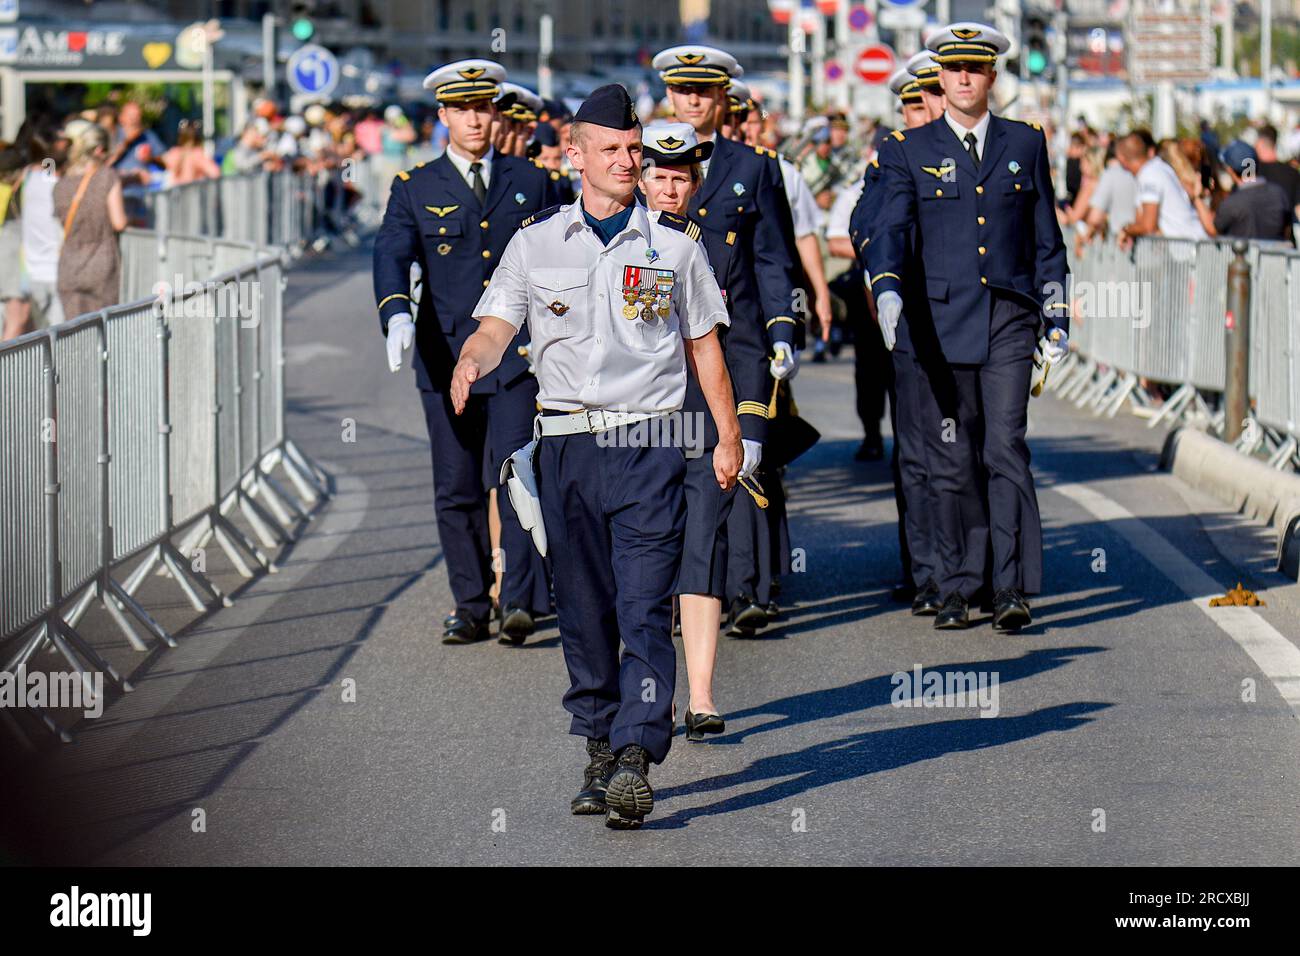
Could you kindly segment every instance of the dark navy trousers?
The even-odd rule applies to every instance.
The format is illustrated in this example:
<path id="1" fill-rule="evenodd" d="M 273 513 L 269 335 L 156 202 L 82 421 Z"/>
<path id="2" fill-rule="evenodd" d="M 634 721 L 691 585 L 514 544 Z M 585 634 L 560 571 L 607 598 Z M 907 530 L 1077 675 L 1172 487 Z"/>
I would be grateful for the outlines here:
<path id="1" fill-rule="evenodd" d="M 488 499 L 485 472 L 493 485 L 504 462 L 514 451 L 531 441 L 538 385 L 531 374 L 493 393 L 472 394 L 463 415 L 455 416 L 448 392 L 420 390 L 431 447 L 437 526 L 455 606 L 479 618 L 487 616 L 491 607 L 489 590 L 495 580 L 488 527 Z M 550 600 L 545 566 L 528 533 L 523 530 L 504 487 L 497 498 L 501 523 L 502 607 L 517 606 L 538 614 L 549 612 Z"/>
<path id="2" fill-rule="evenodd" d="M 922 376 L 918 393 L 922 400 L 920 427 L 924 435 L 931 490 L 936 505 L 934 531 L 941 576 L 939 587 L 944 596 L 957 592 L 969 601 L 984 582 L 986 557 L 991 549 L 993 588 L 1017 588 L 1030 595 L 1041 590 L 1041 525 L 1026 439 L 1028 389 L 1039 320 L 1036 314 L 1014 300 L 996 295 L 992 299 L 988 359 L 981 365 L 951 365 L 931 353 L 917 359 Z"/>
<path id="3" fill-rule="evenodd" d="M 922 376 L 910 352 L 892 351 L 891 421 L 894 434 L 893 450 L 891 460 L 899 518 L 900 557 L 906 582 L 921 588 L 932 581 L 938 586 L 940 577 L 933 537 L 935 504 L 931 494 L 922 421 L 921 404 L 918 389 L 922 387 Z"/>
<path id="4" fill-rule="evenodd" d="M 563 704 L 572 716 L 570 733 L 590 738 L 608 738 L 614 750 L 633 743 L 644 747 L 655 763 L 665 760 L 673 731 L 671 707 L 675 690 L 676 656 L 671 634 L 671 597 L 681 561 L 686 517 L 684 490 L 686 459 L 682 447 L 601 447 L 593 434 L 542 437 L 534 460 L 553 573 L 557 619 L 570 685 Z"/>

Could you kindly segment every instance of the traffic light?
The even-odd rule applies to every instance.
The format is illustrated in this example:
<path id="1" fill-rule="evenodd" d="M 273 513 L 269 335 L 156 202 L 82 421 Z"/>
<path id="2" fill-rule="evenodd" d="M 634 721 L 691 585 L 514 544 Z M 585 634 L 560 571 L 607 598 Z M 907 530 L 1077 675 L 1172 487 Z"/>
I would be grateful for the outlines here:
<path id="1" fill-rule="evenodd" d="M 1050 65 L 1047 33 L 1048 25 L 1045 17 L 1035 14 L 1029 14 L 1024 17 L 1021 31 L 1022 49 L 1021 54 L 1024 61 L 1024 75 L 1030 78 L 1041 78 L 1047 73 Z"/>
<path id="2" fill-rule="evenodd" d="M 315 32 L 315 27 L 312 18 L 316 5 L 315 0 L 294 0 L 291 6 L 291 33 L 298 40 L 305 43 L 311 39 Z"/>

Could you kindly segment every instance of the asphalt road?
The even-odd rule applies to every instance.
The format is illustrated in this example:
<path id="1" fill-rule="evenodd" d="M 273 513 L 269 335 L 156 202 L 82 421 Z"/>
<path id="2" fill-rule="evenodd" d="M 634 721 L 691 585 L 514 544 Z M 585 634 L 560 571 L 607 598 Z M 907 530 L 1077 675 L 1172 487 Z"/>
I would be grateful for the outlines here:
<path id="1" fill-rule="evenodd" d="M 887 600 L 897 573 L 894 508 L 886 465 L 852 462 L 860 431 L 853 412 L 851 355 L 802 370 L 794 386 L 801 412 L 822 430 L 822 442 L 789 470 L 793 538 L 805 568 L 785 581 L 785 618 L 753 640 L 722 640 L 716 687 L 729 732 L 704 746 L 677 740 L 667 761 L 652 772 L 657 808 L 641 833 L 621 833 L 567 811 L 586 758 L 559 702 L 567 681 L 553 623 L 520 647 L 440 645 L 440 619 L 452 608 L 434 526 L 428 445 L 411 372 L 387 372 L 371 299 L 367 254 L 304 263 L 290 278 L 287 333 L 291 435 L 332 474 L 337 493 L 268 575 L 237 592 L 235 605 L 194 623 L 177 649 L 142 657 L 103 632 L 105 653 L 135 670 L 137 689 L 79 728 L 75 744 L 44 749 L 11 778 L 10 858 L 115 864 L 428 864 L 451 863 L 1293 864 L 1300 841 L 1296 642 L 1300 627 L 1296 587 L 1269 570 L 1269 537 L 1154 468 L 1160 437 L 1133 420 L 1098 421 L 1050 397 L 1033 402 L 1030 435 L 1044 520 L 1046 592 L 1035 601 L 1036 624 L 1018 636 L 996 635 L 986 620 L 966 633 L 941 633 Z M 919 669 L 997 677 L 997 695 L 980 706 L 894 707 L 892 674 Z M 1208 610 L 1204 598 L 1241 580 L 1261 593 L 1267 608 Z M 186 612 L 162 578 L 150 583 L 168 616 Z M 238 584 L 214 555 L 211 565 L 220 583 Z M 679 711 L 686 698 L 679 654 Z"/>

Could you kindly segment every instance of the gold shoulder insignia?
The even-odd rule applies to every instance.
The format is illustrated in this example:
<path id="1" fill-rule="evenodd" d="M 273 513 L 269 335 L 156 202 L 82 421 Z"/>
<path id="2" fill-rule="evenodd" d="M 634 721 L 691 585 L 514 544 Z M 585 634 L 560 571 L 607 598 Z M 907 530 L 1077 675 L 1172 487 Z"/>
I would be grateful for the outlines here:
<path id="1" fill-rule="evenodd" d="M 694 241 L 698 241 L 701 235 L 701 229 L 699 225 L 689 221 L 684 231 L 687 236 Z"/>
<path id="2" fill-rule="evenodd" d="M 520 223 L 520 228 L 526 227 L 532 224 L 536 218 L 536 214 L 529 216 Z"/>
<path id="3" fill-rule="evenodd" d="M 534 166 L 538 168 L 542 168 L 542 163 L 540 159 L 535 157 L 531 161 Z"/>
<path id="4" fill-rule="evenodd" d="M 1042 128 L 1040 124 L 1036 122 L 1029 123 L 1036 131 L 1042 131 Z"/>
<path id="5" fill-rule="evenodd" d="M 878 157 L 873 157 L 868 165 L 874 167 L 879 167 Z"/>
<path id="6" fill-rule="evenodd" d="M 409 181 L 410 177 L 409 172 L 405 171 L 399 171 L 397 174 L 398 178 L 403 181 Z"/>
<path id="7" fill-rule="evenodd" d="M 897 130 L 893 130 L 891 134 L 896 140 L 901 142 L 905 139 L 904 135 L 901 131 Z"/>

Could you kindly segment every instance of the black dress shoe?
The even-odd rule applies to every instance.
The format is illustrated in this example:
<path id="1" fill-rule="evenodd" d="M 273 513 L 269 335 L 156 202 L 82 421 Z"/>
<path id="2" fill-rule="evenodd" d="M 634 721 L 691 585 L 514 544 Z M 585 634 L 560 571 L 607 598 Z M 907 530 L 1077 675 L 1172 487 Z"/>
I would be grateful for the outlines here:
<path id="1" fill-rule="evenodd" d="M 996 631 L 1016 631 L 1032 623 L 1030 610 L 1026 600 L 1018 589 L 1008 588 L 998 590 L 994 597 L 993 618 L 993 626 Z"/>
<path id="2" fill-rule="evenodd" d="M 742 595 L 732 602 L 730 620 L 732 625 L 739 628 L 753 630 L 765 626 L 768 622 L 766 609 L 751 597 Z"/>
<path id="3" fill-rule="evenodd" d="M 941 607 L 938 611 L 933 625 L 935 629 L 951 630 L 964 629 L 969 626 L 968 606 L 966 600 L 958 593 L 952 593 L 944 600 Z"/>
<path id="4" fill-rule="evenodd" d="M 605 796 L 608 776 L 614 764 L 614 754 L 607 739 L 588 739 L 586 748 L 590 758 L 589 763 L 584 772 L 583 787 L 571 802 L 571 812 L 575 815 L 589 815 L 602 814 L 606 812 Z"/>
<path id="5" fill-rule="evenodd" d="M 441 643 L 448 644 L 468 644 L 478 642 L 486 639 L 490 636 L 488 624 L 489 620 L 488 615 L 481 618 L 475 618 L 466 612 L 458 610 L 446 619 L 446 624 Z"/>
<path id="6" fill-rule="evenodd" d="M 853 456 L 855 461 L 877 461 L 883 459 L 884 455 L 882 439 L 877 438 L 865 438 Z"/>
<path id="7" fill-rule="evenodd" d="M 640 745 L 628 744 L 619 751 L 606 785 L 605 801 L 607 808 L 606 826 L 615 829 L 636 829 L 640 827 L 644 818 L 653 808 L 653 792 L 648 780 L 650 760 L 647 752 Z"/>
<path id="8" fill-rule="evenodd" d="M 522 644 L 526 638 L 535 631 L 535 622 L 531 613 L 525 609 L 514 606 L 507 606 L 502 613 L 499 628 L 499 643 L 518 646 Z"/>
<path id="9" fill-rule="evenodd" d="M 764 607 L 765 614 L 769 622 L 779 619 L 781 612 L 779 605 L 775 600 L 770 600 Z"/>
<path id="10" fill-rule="evenodd" d="M 704 740 L 704 734 L 719 734 L 725 731 L 725 723 L 722 717 L 716 714 L 694 714 L 688 709 L 685 714 L 685 736 L 688 741 L 696 742 Z"/>
<path id="11" fill-rule="evenodd" d="M 917 593 L 912 603 L 911 612 L 913 616 L 935 616 L 942 610 L 943 606 L 938 587 L 934 582 L 930 581 Z"/>

